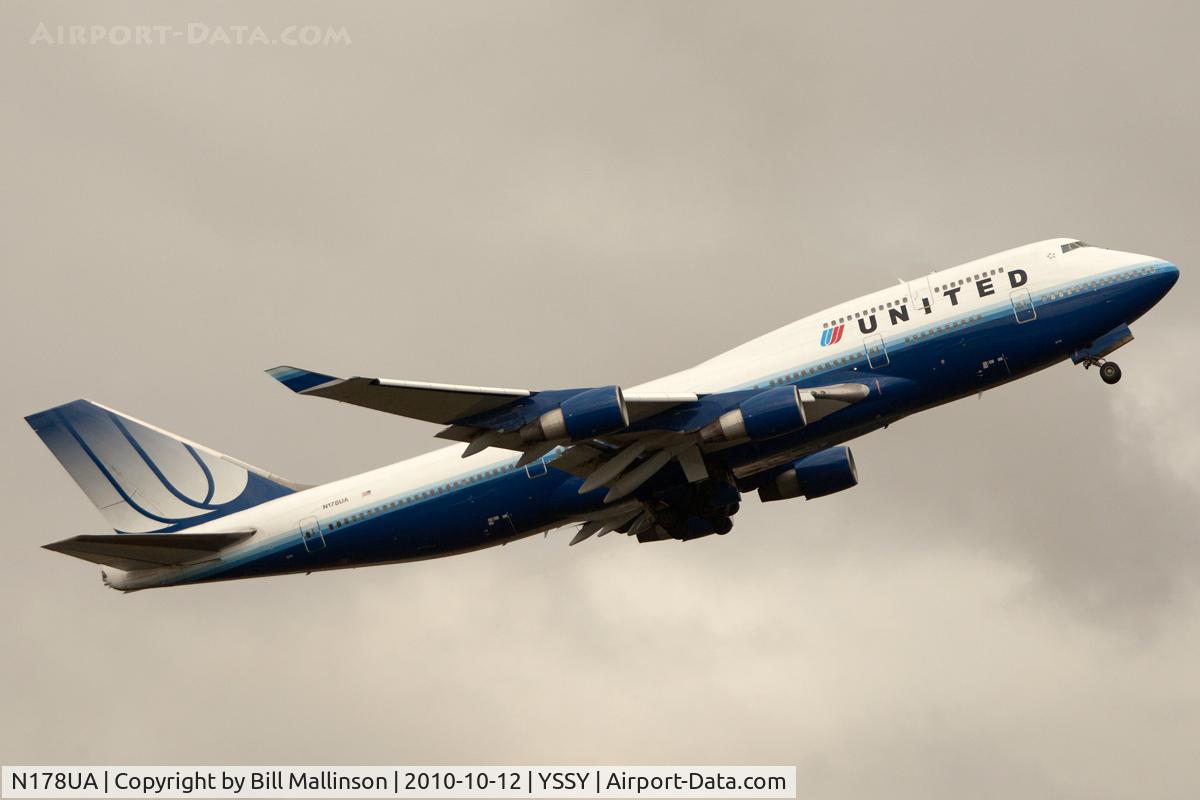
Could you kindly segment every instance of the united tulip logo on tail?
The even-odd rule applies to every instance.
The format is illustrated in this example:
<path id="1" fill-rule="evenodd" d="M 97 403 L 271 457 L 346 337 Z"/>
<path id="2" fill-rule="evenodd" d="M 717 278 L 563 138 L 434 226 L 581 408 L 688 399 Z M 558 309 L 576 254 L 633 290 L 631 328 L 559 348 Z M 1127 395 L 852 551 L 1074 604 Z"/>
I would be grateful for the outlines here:
<path id="1" fill-rule="evenodd" d="M 834 327 L 823 330 L 821 335 L 820 346 L 824 347 L 830 345 L 838 343 L 842 338 L 844 330 L 844 324 L 839 324 Z"/>

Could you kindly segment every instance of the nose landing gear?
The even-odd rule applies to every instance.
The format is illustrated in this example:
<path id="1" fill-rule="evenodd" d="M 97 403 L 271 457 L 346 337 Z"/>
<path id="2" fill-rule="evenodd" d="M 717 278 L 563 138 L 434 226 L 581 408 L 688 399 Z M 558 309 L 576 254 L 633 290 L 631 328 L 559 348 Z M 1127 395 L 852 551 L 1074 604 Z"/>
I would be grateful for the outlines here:
<path id="1" fill-rule="evenodd" d="M 1122 375 L 1120 367 L 1114 362 L 1107 361 L 1101 358 L 1087 358 L 1083 362 L 1085 370 L 1093 366 L 1098 366 L 1101 379 L 1105 384 L 1111 385 L 1115 384 L 1121 379 Z"/>

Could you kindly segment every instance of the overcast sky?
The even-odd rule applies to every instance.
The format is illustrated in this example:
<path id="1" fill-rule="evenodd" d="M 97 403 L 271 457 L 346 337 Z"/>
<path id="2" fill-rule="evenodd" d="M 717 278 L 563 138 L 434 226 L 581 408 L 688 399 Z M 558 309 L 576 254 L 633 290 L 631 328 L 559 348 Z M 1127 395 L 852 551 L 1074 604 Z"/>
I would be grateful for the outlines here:
<path id="1" fill-rule="evenodd" d="M 1199 15 L 1192 4 L 552 4 L 4 4 L 0 54 L 2 191 L 0 471 L 8 517 L 0 562 L 0 761 L 7 763 L 797 763 L 801 797 L 1191 798 L 1200 794 L 1199 378 L 1195 369 L 1200 162 Z M 433 449 L 433 427 L 352 407 L 296 398 L 261 372 L 281 362 L 340 373 L 500 386 L 631 385 L 681 368 L 845 298 L 1015 245 L 1062 234 L 1173 260 L 1185 274 L 1163 303 L 1135 326 L 1117 387 L 1068 365 L 894 425 L 853 444 L 862 484 L 818 502 L 745 503 L 732 536 L 642 545 L 616 536 L 568 549 L 565 531 L 466 556 L 408 565 L 123 594 L 102 587 L 98 568 L 39 548 L 71 534 L 105 532 L 103 520 L 22 420 L 23 415 L 84 395 L 304 483 L 326 481 Z M 344 26 L 351 44 L 320 47 L 30 45 L 38 25 L 175 25 L 259 25 L 272 38 L 288 25 Z"/>

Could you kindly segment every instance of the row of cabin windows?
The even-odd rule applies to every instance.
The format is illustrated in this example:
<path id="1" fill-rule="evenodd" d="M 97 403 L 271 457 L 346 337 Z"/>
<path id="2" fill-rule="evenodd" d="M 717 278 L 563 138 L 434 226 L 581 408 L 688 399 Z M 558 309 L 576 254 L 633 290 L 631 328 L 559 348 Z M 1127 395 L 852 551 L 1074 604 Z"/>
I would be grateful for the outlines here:
<path id="1" fill-rule="evenodd" d="M 856 319 L 867 316 L 873 313 L 877 313 L 894 307 L 898 307 L 908 302 L 908 298 L 904 296 L 902 300 L 890 301 L 860 312 L 855 312 L 822 324 L 824 329 L 835 325 L 844 323 L 848 320 Z"/>
<path id="2" fill-rule="evenodd" d="M 856 361 L 861 360 L 861 356 L 843 356 L 813 367 L 800 370 L 770 380 L 767 385 L 773 386 L 780 385 L 828 370 L 834 367 L 846 365 Z"/>
<path id="3" fill-rule="evenodd" d="M 823 328 L 828 328 L 835 325 L 844 323 L 848 320 L 855 319 L 898 306 L 908 303 L 908 298 L 904 297 L 903 299 L 873 307 L 867 310 L 841 317 L 823 324 Z M 994 276 L 1004 272 L 1004 266 L 979 272 L 969 276 L 934 287 L 934 291 L 940 293 L 955 286 L 959 286 L 976 281 L 989 276 Z"/>
<path id="4" fill-rule="evenodd" d="M 924 331 L 908 336 L 904 339 L 905 343 L 920 341 L 942 333 L 954 330 L 983 319 L 982 315 L 972 315 L 964 318 L 930 328 Z"/>
<path id="5" fill-rule="evenodd" d="M 1095 280 L 1050 293 L 1041 296 L 1040 303 L 1076 295 L 1088 290 L 1099 288 L 1153 272 L 1153 267 L 1141 267 L 1136 269 L 1126 271 L 1118 274 Z"/>
<path id="6" fill-rule="evenodd" d="M 960 286 L 966 283 L 971 283 L 990 276 L 994 276 L 1004 272 L 1004 267 L 983 271 L 956 281 L 951 281 L 940 286 L 935 286 L 934 291 L 940 293 L 945 291 L 955 286 Z"/>
<path id="7" fill-rule="evenodd" d="M 336 520 L 329 525 L 329 529 L 333 530 L 370 517 L 375 516 L 388 510 L 393 509 L 400 505 L 406 501 L 393 501 L 365 511 L 354 514 L 340 520 Z"/>
<path id="8" fill-rule="evenodd" d="M 497 476 L 514 471 L 519 468 L 514 464 L 487 470 L 480 473 L 402 498 L 335 521 L 329 524 L 329 529 L 337 529 L 401 506 L 411 504 L 488 478 Z"/>

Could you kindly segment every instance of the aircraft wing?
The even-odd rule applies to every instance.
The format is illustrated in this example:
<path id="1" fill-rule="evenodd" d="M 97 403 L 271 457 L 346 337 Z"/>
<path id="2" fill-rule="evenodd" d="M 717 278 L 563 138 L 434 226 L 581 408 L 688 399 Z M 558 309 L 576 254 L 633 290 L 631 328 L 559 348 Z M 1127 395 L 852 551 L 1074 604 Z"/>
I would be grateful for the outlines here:
<path id="1" fill-rule="evenodd" d="M 449 425 L 461 420 L 501 409 L 537 395 L 547 393 L 521 389 L 483 387 L 407 381 L 368 377 L 339 378 L 288 366 L 279 366 L 266 372 L 297 393 L 321 397 L 429 422 Z M 680 403 L 697 401 L 696 394 L 655 394 L 641 395 L 624 393 L 631 422 L 650 416 Z"/>
<path id="2" fill-rule="evenodd" d="M 270 375 L 297 393 L 316 396 L 434 423 L 449 424 L 454 420 L 501 408 L 531 395 L 529 390 L 481 387 L 402 381 L 364 377 L 338 378 L 282 365 L 267 371 Z"/>
<path id="3" fill-rule="evenodd" d="M 169 533 L 82 535 L 42 546 L 46 549 L 70 555 L 81 559 L 127 571 L 192 563 L 213 558 L 219 551 L 254 534 L 253 527 L 229 532 L 211 533 Z"/>
<path id="4" fill-rule="evenodd" d="M 299 394 L 322 397 L 446 426 L 437 437 L 467 443 L 463 458 L 492 446 L 522 452 L 518 464 L 528 464 L 556 450 L 553 467 L 585 478 L 581 493 L 608 486 L 607 503 L 630 495 L 667 464 L 676 460 L 691 483 L 708 477 L 703 452 L 722 445 L 719 429 L 714 440 L 712 432 L 722 414 L 764 391 L 780 393 L 785 406 L 790 402 L 801 426 L 869 396 L 869 388 L 861 384 L 842 384 L 798 390 L 791 387 L 711 394 L 622 392 L 618 386 L 552 390 L 507 389 L 404 381 L 365 377 L 341 378 L 288 366 L 267 370 L 271 376 Z"/>

